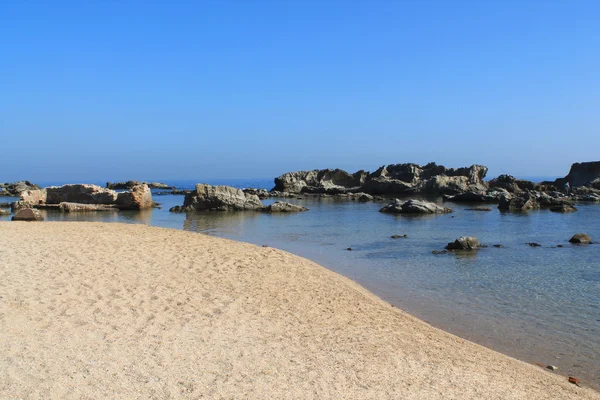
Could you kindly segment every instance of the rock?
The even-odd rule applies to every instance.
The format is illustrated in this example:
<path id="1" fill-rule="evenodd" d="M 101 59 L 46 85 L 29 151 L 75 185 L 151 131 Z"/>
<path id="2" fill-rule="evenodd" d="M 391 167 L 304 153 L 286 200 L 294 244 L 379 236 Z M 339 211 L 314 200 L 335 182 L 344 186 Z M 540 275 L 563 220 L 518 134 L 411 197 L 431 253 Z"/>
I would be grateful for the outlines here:
<path id="1" fill-rule="evenodd" d="M 546 368 L 553 371 L 559 370 L 557 369 L 559 368 L 553 365 L 547 365 Z"/>
<path id="2" fill-rule="evenodd" d="M 498 248 L 504 248 L 504 246 L 500 244 L 494 244 L 493 247 Z"/>
<path id="3" fill-rule="evenodd" d="M 375 198 L 371 195 L 366 193 L 360 192 L 352 195 L 354 199 L 355 199 L 360 202 L 367 202 L 375 200 L 373 199 Z"/>
<path id="4" fill-rule="evenodd" d="M 22 192 L 29 190 L 35 190 L 40 189 L 40 187 L 28 181 L 19 181 L 21 182 L 8 183 L 4 183 L 0 184 L 0 196 L 19 197 Z"/>
<path id="5" fill-rule="evenodd" d="M 576 212 L 577 210 L 578 209 L 569 204 L 561 204 L 563 205 L 554 206 L 550 208 L 550 211 L 555 212 L 565 213 L 572 212 Z"/>
<path id="6" fill-rule="evenodd" d="M 470 192 L 461 193 L 456 195 L 444 195 L 443 198 L 445 201 L 460 202 L 476 202 L 495 203 L 499 203 L 499 195 L 495 194 L 487 194 L 484 192 L 474 192 L 470 191 Z"/>
<path id="7" fill-rule="evenodd" d="M 572 202 L 568 199 L 564 197 L 562 193 L 555 192 L 549 193 L 539 193 L 535 192 L 534 195 L 537 201 L 541 207 L 556 207 L 565 205 L 572 206 Z"/>
<path id="8" fill-rule="evenodd" d="M 7 210 L 1 209 L 0 210 L 0 216 L 6 216 L 11 215 L 11 212 Z"/>
<path id="9" fill-rule="evenodd" d="M 0 202 L 0 208 L 11 208 L 11 203 L 5 202 Z"/>
<path id="10" fill-rule="evenodd" d="M 600 195 L 592 193 L 588 194 L 576 195 L 573 197 L 576 201 L 585 202 L 600 202 Z"/>
<path id="11" fill-rule="evenodd" d="M 579 385 L 580 381 L 579 379 L 575 377 L 569 376 L 568 378 L 568 382 L 576 385 Z"/>
<path id="12" fill-rule="evenodd" d="M 562 248 L 565 247 L 561 244 L 559 244 L 555 247 L 560 248 Z"/>
<path id="13" fill-rule="evenodd" d="M 541 247 L 541 244 L 533 242 L 532 242 L 525 243 L 531 247 Z"/>
<path id="14" fill-rule="evenodd" d="M 408 235 L 407 234 L 399 235 L 395 234 L 397 235 L 392 235 L 391 238 L 393 239 L 404 238 L 408 238 Z"/>
<path id="15" fill-rule="evenodd" d="M 59 209 L 63 212 L 85 212 L 108 211 L 118 211 L 120 210 L 113 205 L 91 204 L 84 204 L 63 202 L 59 204 Z"/>
<path id="16" fill-rule="evenodd" d="M 323 170 L 302 171 L 287 173 L 275 178 L 275 184 L 274 191 L 294 193 L 327 193 L 332 194 L 345 193 L 352 189 L 359 188 L 364 182 L 369 172 L 361 171 L 352 174 L 340 169 L 325 169 Z"/>
<path id="17" fill-rule="evenodd" d="M 573 235 L 569 241 L 570 243 L 579 244 L 588 244 L 592 243 L 590 236 L 586 234 L 582 233 L 580 233 Z"/>
<path id="18" fill-rule="evenodd" d="M 134 180 L 130 180 L 132 181 L 120 182 L 113 182 L 115 183 L 107 182 L 106 184 L 106 188 L 112 190 L 126 190 L 142 184 L 142 182 Z"/>
<path id="19" fill-rule="evenodd" d="M 150 189 L 162 189 L 166 190 L 175 189 L 175 187 L 167 185 L 167 184 L 159 182 L 151 182 L 147 184 Z"/>
<path id="20" fill-rule="evenodd" d="M 272 196 L 271 195 L 266 189 L 244 188 L 246 189 L 242 189 L 245 194 L 256 195 L 261 199 L 266 199 Z"/>
<path id="21" fill-rule="evenodd" d="M 489 182 L 489 188 L 501 188 L 506 190 L 510 193 L 519 193 L 523 191 L 530 190 L 535 190 L 537 186 L 536 184 L 530 181 L 524 180 L 519 180 L 514 177 L 510 175 L 503 174 L 493 179 Z"/>
<path id="22" fill-rule="evenodd" d="M 142 184 L 135 186 L 129 191 L 117 193 L 116 191 L 110 189 L 106 189 L 99 186 L 86 184 L 69 184 L 71 185 L 56 186 L 38 190 L 28 191 L 21 193 L 21 200 L 12 206 L 14 210 L 16 206 L 21 208 L 26 206 L 37 207 L 44 205 L 57 205 L 61 203 L 93 204 L 97 205 L 112 205 L 124 210 L 138 210 L 152 208 L 154 204 L 150 190 L 146 184 Z"/>
<path id="23" fill-rule="evenodd" d="M 528 193 L 524 193 L 513 197 L 514 196 L 509 195 L 503 195 L 500 199 L 498 209 L 504 210 L 515 211 L 526 211 L 530 210 L 539 209 L 540 207 L 534 196 L 533 196 Z"/>
<path id="24" fill-rule="evenodd" d="M 245 194 L 242 190 L 227 186 L 215 186 L 204 184 L 197 184 L 195 190 L 185 196 L 184 205 L 171 208 L 171 212 L 196 211 L 206 210 L 215 211 L 233 211 L 256 210 L 262 210 L 263 206 L 258 196 L 251 194 Z"/>
<path id="25" fill-rule="evenodd" d="M 572 164 L 568 175 L 563 178 L 560 178 L 555 181 L 555 186 L 562 189 L 567 182 L 570 184 L 571 188 L 575 188 L 584 186 L 596 189 L 600 189 L 600 161 L 594 162 L 585 162 Z"/>
<path id="26" fill-rule="evenodd" d="M 272 204 L 262 208 L 262 212 L 280 212 L 285 213 L 306 211 L 309 210 L 305 207 L 285 202 L 276 201 L 276 202 Z"/>
<path id="27" fill-rule="evenodd" d="M 349 251 L 352 251 L 353 249 L 350 247 L 345 250 Z"/>
<path id="28" fill-rule="evenodd" d="M 40 211 L 35 209 L 29 208 L 25 208 L 20 210 L 12 217 L 12 221 L 43 221 L 44 219 Z"/>
<path id="29" fill-rule="evenodd" d="M 412 199 L 401 203 L 400 199 L 395 199 L 394 202 L 387 205 L 380 209 L 380 212 L 387 213 L 416 214 L 430 214 L 449 213 L 453 211 L 449 208 L 441 207 L 434 203 L 425 201 Z"/>
<path id="30" fill-rule="evenodd" d="M 469 208 L 466 210 L 477 211 L 482 211 L 486 212 L 488 211 L 492 211 L 492 208 L 488 207 L 481 206 L 477 206 L 475 207 Z"/>
<path id="31" fill-rule="evenodd" d="M 480 249 L 481 245 L 478 240 L 474 237 L 463 236 L 450 243 L 445 247 L 448 250 L 475 250 Z"/>

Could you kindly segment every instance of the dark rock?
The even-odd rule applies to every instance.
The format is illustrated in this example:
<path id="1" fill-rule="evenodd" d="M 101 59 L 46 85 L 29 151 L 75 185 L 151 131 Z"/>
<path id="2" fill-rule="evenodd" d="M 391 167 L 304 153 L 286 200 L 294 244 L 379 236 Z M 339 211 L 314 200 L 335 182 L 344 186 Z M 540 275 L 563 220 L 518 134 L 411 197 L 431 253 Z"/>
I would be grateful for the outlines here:
<path id="1" fill-rule="evenodd" d="M 498 248 L 504 248 L 504 246 L 500 244 L 494 244 L 493 247 Z"/>
<path id="2" fill-rule="evenodd" d="M 131 180 L 132 181 L 122 182 L 113 182 L 115 183 L 107 182 L 106 184 L 106 188 L 112 190 L 123 190 L 130 189 L 134 187 L 142 184 L 143 183 L 139 181 Z"/>
<path id="3" fill-rule="evenodd" d="M 557 179 L 555 182 L 555 186 L 562 189 L 567 182 L 570 184 L 571 188 L 576 188 L 581 186 L 585 186 L 596 189 L 600 189 L 600 161 L 590 162 L 576 163 L 572 164 L 569 173 L 566 177 Z"/>
<path id="4" fill-rule="evenodd" d="M 416 214 L 430 214 L 449 213 L 453 211 L 449 208 L 441 207 L 433 203 L 425 201 L 412 199 L 401 203 L 400 199 L 395 199 L 394 202 L 387 205 L 380 209 L 380 212 L 387 213 Z"/>
<path id="5" fill-rule="evenodd" d="M 404 238 L 408 238 L 408 235 L 406 234 L 400 235 L 394 234 L 396 235 L 392 235 L 391 238 L 394 239 Z"/>
<path id="6" fill-rule="evenodd" d="M 469 237 L 463 236 L 448 244 L 445 248 L 448 250 L 475 250 L 480 249 L 481 245 L 478 240 L 474 237 Z"/>
<path id="7" fill-rule="evenodd" d="M 0 202 L 0 209 L 3 208 L 11 208 L 11 203 L 5 202 Z"/>
<path id="8" fill-rule="evenodd" d="M 309 209 L 303 206 L 295 205 L 290 203 L 277 201 L 272 204 L 262 208 L 262 212 L 280 212 L 284 213 L 297 212 L 307 211 Z"/>
<path id="9" fill-rule="evenodd" d="M 525 243 L 531 247 L 541 247 L 541 244 L 533 242 L 532 242 Z"/>
<path id="10" fill-rule="evenodd" d="M 539 209 L 540 207 L 534 196 L 528 193 L 524 193 L 515 196 L 505 195 L 500 198 L 500 202 L 498 208 L 502 210 L 517 211 L 526 211 L 530 210 Z"/>
<path id="11" fill-rule="evenodd" d="M 20 210 L 12 217 L 12 221 L 43 221 L 44 219 L 40 211 L 35 209 L 29 208 L 25 208 Z"/>
<path id="12" fill-rule="evenodd" d="M 550 208 L 550 211 L 554 212 L 567 213 L 572 212 L 576 212 L 577 210 L 578 209 L 569 204 L 561 204 L 563 205 L 554 206 Z"/>
<path id="13" fill-rule="evenodd" d="M 571 239 L 569 241 L 570 243 L 581 244 L 588 244 L 592 243 L 590 236 L 586 234 L 582 233 L 578 233 L 578 234 L 573 235 Z"/>
<path id="14" fill-rule="evenodd" d="M 353 249 L 350 247 L 345 250 L 349 251 L 352 251 Z"/>
<path id="15" fill-rule="evenodd" d="M 561 244 L 559 244 L 555 247 L 560 248 L 562 248 L 565 247 Z"/>
<path id="16" fill-rule="evenodd" d="M 523 191 L 536 189 L 536 184 L 530 181 L 524 180 L 519 180 L 514 177 L 510 175 L 503 174 L 491 180 L 489 183 L 490 188 L 501 188 L 506 190 L 511 193 L 519 193 Z"/>

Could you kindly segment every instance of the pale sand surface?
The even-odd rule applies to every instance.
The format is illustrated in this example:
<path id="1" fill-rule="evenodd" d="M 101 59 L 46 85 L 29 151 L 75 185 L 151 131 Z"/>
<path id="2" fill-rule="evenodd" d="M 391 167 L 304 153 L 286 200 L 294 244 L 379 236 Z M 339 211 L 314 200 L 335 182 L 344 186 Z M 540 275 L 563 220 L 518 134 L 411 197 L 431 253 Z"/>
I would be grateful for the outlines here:
<path id="1" fill-rule="evenodd" d="M 305 259 L 281 251 L 188 232 L 136 225 L 91 223 L 44 223 L 0 222 L 0 398 L 109 399 L 189 398 L 226 399 L 387 399 L 600 399 L 599 392 L 569 384 L 566 378 L 500 354 L 434 328 L 388 304 L 351 281 Z"/>

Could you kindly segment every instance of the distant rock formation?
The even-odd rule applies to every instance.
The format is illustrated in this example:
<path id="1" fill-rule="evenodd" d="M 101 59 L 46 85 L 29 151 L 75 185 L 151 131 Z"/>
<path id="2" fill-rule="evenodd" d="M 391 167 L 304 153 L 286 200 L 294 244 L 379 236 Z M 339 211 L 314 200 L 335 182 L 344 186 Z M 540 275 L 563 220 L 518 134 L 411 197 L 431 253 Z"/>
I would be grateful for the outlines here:
<path id="1" fill-rule="evenodd" d="M 572 164 L 568 175 L 563 178 L 560 178 L 555 181 L 555 185 L 560 191 L 564 186 L 564 184 L 568 182 L 572 188 L 575 188 L 584 186 L 596 189 L 600 189 L 600 161 L 593 162 L 585 162 Z"/>
<path id="2" fill-rule="evenodd" d="M 171 190 L 176 188 L 166 184 L 158 182 L 149 182 L 151 183 L 137 181 L 132 179 L 131 181 L 121 182 L 106 182 L 106 189 L 117 190 L 129 190 L 137 186 L 145 184 L 151 189 L 160 189 Z"/>
<path id="3" fill-rule="evenodd" d="M 230 211 L 259 210 L 264 207 L 256 194 L 246 194 L 242 190 L 227 186 L 215 186 L 204 184 L 197 184 L 194 191 L 185 195 L 183 206 L 177 206 L 170 209 L 173 212 L 202 211 L 200 210 L 221 211 Z"/>
<path id="4" fill-rule="evenodd" d="M 432 214 L 451 213 L 453 209 L 438 206 L 437 204 L 430 202 L 419 200 L 415 200 L 413 199 L 403 202 L 396 198 L 394 201 L 380 209 L 380 212 L 385 213 L 414 214 Z"/>
<path id="5" fill-rule="evenodd" d="M 517 179 L 513 176 L 504 174 L 495 178 L 488 182 L 490 189 L 499 188 L 504 189 L 511 193 L 519 193 L 526 190 L 536 190 L 536 184 L 530 181 Z"/>
<path id="6" fill-rule="evenodd" d="M 40 187 L 28 181 L 19 181 L 21 182 L 9 183 L 0 183 L 0 196 L 19 197 L 22 192 L 29 190 L 35 190 L 40 189 Z"/>
<path id="7" fill-rule="evenodd" d="M 486 191 L 488 187 L 484 180 L 487 170 L 485 166 L 474 165 L 470 167 L 457 169 L 440 166 L 434 163 L 430 163 L 424 166 L 413 164 L 396 164 L 380 167 L 377 171 L 370 173 L 362 170 L 352 174 L 339 169 L 333 169 L 293 172 L 284 174 L 275 179 L 274 191 L 294 193 L 313 193 L 336 194 L 352 192 L 363 192 L 369 194 L 385 195 L 407 193 L 456 194 L 469 191 L 476 192 Z"/>
<path id="8" fill-rule="evenodd" d="M 138 210 L 152 208 L 154 205 L 151 192 L 146 184 L 142 184 L 132 187 L 130 191 L 122 192 L 119 193 L 113 190 L 103 188 L 99 186 L 87 184 L 68 184 L 70 185 L 55 186 L 42 189 L 25 191 L 21 193 L 20 201 L 13 204 L 13 209 L 28 208 L 51 205 L 58 205 L 62 203 L 69 203 L 102 205 L 113 206 L 122 210 Z M 69 206 L 74 210 L 74 206 Z"/>

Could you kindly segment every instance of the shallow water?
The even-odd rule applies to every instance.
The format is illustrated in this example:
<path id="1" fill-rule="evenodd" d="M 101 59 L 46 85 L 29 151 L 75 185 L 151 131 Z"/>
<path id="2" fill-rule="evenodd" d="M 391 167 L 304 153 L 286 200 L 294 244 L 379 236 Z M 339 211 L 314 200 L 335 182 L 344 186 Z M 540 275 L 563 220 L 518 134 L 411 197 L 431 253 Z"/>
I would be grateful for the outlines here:
<path id="1" fill-rule="evenodd" d="M 559 373 L 575 375 L 596 388 L 600 386 L 600 245 L 575 246 L 566 242 L 574 233 L 583 232 L 600 239 L 600 205 L 578 204 L 579 211 L 571 214 L 557 214 L 545 210 L 522 214 L 500 212 L 492 205 L 491 213 L 466 210 L 473 205 L 445 204 L 456 211 L 450 215 L 407 217 L 378 213 L 383 203 L 359 203 L 328 198 L 285 199 L 310 208 L 308 212 L 290 215 L 273 215 L 250 212 L 239 213 L 215 212 L 176 214 L 167 212 L 171 206 L 183 204 L 183 196 L 155 196 L 156 201 L 163 203 L 163 208 L 139 212 L 76 214 L 45 213 L 48 220 L 75 220 L 127 222 L 189 230 L 283 249 L 308 258 L 355 280 L 381 297 L 418 317 L 455 334 L 531 363 L 538 362 L 559 366 Z M 441 250 L 447 243 L 462 235 L 471 235 L 490 246 L 472 255 L 433 255 L 431 250 Z M 392 234 L 408 234 L 406 239 L 390 239 Z M 543 247 L 531 248 L 525 242 L 539 242 Z M 503 244 L 505 248 L 494 248 L 492 244 Z"/>

